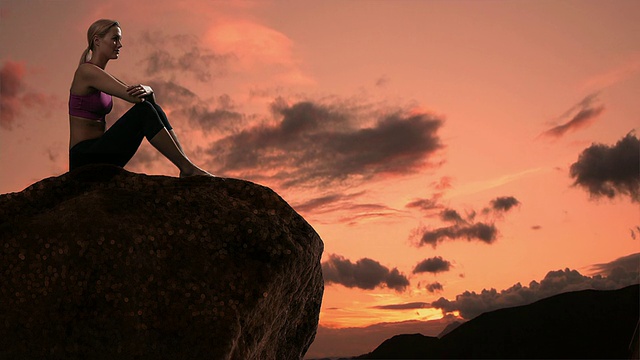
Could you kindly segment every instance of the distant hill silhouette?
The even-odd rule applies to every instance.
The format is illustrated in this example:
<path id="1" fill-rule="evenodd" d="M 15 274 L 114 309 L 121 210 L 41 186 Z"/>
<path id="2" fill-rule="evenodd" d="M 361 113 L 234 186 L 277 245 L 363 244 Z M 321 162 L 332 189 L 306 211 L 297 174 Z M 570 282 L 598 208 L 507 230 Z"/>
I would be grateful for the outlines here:
<path id="1" fill-rule="evenodd" d="M 448 334 L 464 323 L 459 321 L 454 321 L 449 324 L 438 334 L 437 338 L 441 338 Z"/>
<path id="2" fill-rule="evenodd" d="M 486 313 L 461 325 L 440 339 L 419 334 L 395 336 L 385 341 L 371 353 L 355 357 L 359 359 L 409 359 L 464 358 L 583 358 L 616 359 L 632 357 L 630 346 L 640 316 L 640 285 L 634 285 L 622 289 L 609 291 L 584 290 L 556 295 L 528 305 L 502 309 Z"/>

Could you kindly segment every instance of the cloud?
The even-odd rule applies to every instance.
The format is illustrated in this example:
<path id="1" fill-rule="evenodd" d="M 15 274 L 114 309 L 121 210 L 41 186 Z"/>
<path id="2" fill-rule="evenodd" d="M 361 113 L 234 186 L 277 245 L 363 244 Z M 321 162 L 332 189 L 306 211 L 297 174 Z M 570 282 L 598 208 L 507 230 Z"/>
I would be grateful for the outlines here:
<path id="1" fill-rule="evenodd" d="M 23 63 L 7 60 L 0 69 L 0 83 L 2 87 L 2 93 L 0 97 L 0 126 L 7 129 L 11 129 L 13 123 L 16 117 L 21 112 L 21 104 L 19 95 L 23 89 L 23 79 L 26 70 Z"/>
<path id="2" fill-rule="evenodd" d="M 443 196 L 446 190 L 452 187 L 451 183 L 452 179 L 449 177 L 443 177 L 436 182 L 432 182 L 429 187 L 437 191 L 433 193 L 430 198 L 419 198 L 412 201 L 405 205 L 405 207 L 410 208 L 416 208 L 423 211 L 429 213 L 435 210 L 439 210 L 444 208 L 444 205 L 440 204 L 440 200 Z"/>
<path id="3" fill-rule="evenodd" d="M 425 211 L 438 210 L 443 208 L 443 205 L 439 203 L 441 196 L 436 194 L 429 199 L 424 198 L 420 199 L 416 199 L 405 205 L 408 208 L 416 208 Z"/>
<path id="4" fill-rule="evenodd" d="M 434 292 L 441 291 L 444 289 L 443 285 L 438 282 L 434 282 L 434 283 L 427 284 L 425 288 L 430 292 L 432 293 Z"/>
<path id="5" fill-rule="evenodd" d="M 204 101 L 198 95 L 187 88 L 173 81 L 165 81 L 156 79 L 149 81 L 149 85 L 153 88 L 158 102 L 168 114 L 169 120 L 174 125 L 174 119 L 181 121 L 185 120 L 197 128 L 207 133 L 214 131 L 223 133 L 238 131 L 245 124 L 246 116 L 242 113 L 235 110 L 235 106 L 231 98 L 228 94 L 223 94 L 211 101 Z"/>
<path id="6" fill-rule="evenodd" d="M 337 106 L 325 105 L 309 101 L 299 102 L 289 106 L 277 100 L 272 108 L 276 118 L 274 122 L 253 127 L 219 140 L 210 147 L 209 152 L 221 166 L 215 172 L 240 177 L 267 178 L 281 182 L 282 186 L 310 185 L 325 186 L 347 180 L 362 181 L 381 175 L 399 175 L 410 174 L 427 165 L 432 156 L 443 147 L 437 133 L 443 121 L 428 114 L 409 114 L 401 112 L 378 116 L 373 125 L 366 127 L 357 126 L 359 115 L 358 111 Z"/>
<path id="7" fill-rule="evenodd" d="M 465 223 L 465 221 L 462 217 L 456 210 L 450 209 L 446 209 L 442 211 L 440 215 L 442 220 L 448 222 L 461 223 Z"/>
<path id="8" fill-rule="evenodd" d="M 429 258 L 422 261 L 414 268 L 413 272 L 414 274 L 427 272 L 436 274 L 440 272 L 444 272 L 449 271 L 451 267 L 451 263 L 439 256 L 435 257 Z"/>
<path id="9" fill-rule="evenodd" d="M 571 116 L 570 120 L 560 125 L 554 127 L 544 132 L 541 136 L 553 137 L 557 138 L 562 136 L 569 131 L 574 131 L 587 126 L 604 111 L 604 105 L 595 105 L 593 104 L 597 99 L 598 94 L 596 93 L 585 97 L 582 101 L 575 105 L 559 118 L 563 119 Z"/>
<path id="10" fill-rule="evenodd" d="M 494 289 L 483 290 L 479 293 L 466 291 L 458 296 L 452 301 L 442 298 L 432 303 L 433 307 L 442 310 L 444 314 L 456 311 L 465 319 L 471 319 L 485 312 L 491 311 L 502 308 L 524 305 L 561 293 L 588 289 L 605 290 L 613 290 L 640 282 L 638 267 L 626 269 L 617 265 L 622 263 L 638 261 L 638 254 L 633 254 L 630 259 L 622 258 L 608 264 L 602 264 L 594 266 L 610 272 L 607 277 L 596 275 L 592 277 L 582 275 L 578 271 L 569 269 L 550 271 L 541 282 L 532 281 L 528 286 L 523 286 L 519 283 L 499 292 Z"/>
<path id="11" fill-rule="evenodd" d="M 515 197 L 511 196 L 506 196 L 508 197 L 499 197 L 491 201 L 492 210 L 493 209 L 497 211 L 506 212 L 508 211 L 515 206 L 520 205 L 520 203 Z"/>
<path id="12" fill-rule="evenodd" d="M 5 60 L 0 70 L 0 84 L 1 88 L 0 101 L 0 128 L 11 130 L 15 122 L 25 109 L 30 109 L 35 107 L 39 110 L 46 112 L 39 117 L 48 116 L 50 111 L 58 106 L 55 96 L 33 91 L 28 88 L 25 81 L 25 76 L 28 72 L 24 62 L 18 62 L 10 60 Z"/>
<path id="13" fill-rule="evenodd" d="M 447 240 L 467 239 L 469 241 L 475 240 L 490 244 L 497 240 L 498 234 L 498 230 L 494 223 L 496 219 L 502 218 L 502 214 L 520 203 L 515 197 L 509 196 L 505 197 L 498 197 L 490 202 L 491 206 L 486 208 L 482 211 L 482 215 L 486 217 L 486 221 L 475 221 L 477 213 L 474 211 L 468 212 L 464 218 L 457 210 L 447 208 L 440 213 L 441 221 L 453 223 L 452 225 L 431 229 L 433 228 L 422 227 L 416 230 L 411 237 L 418 238 L 418 246 L 429 245 L 435 247 L 440 243 Z"/>
<path id="14" fill-rule="evenodd" d="M 307 215 L 307 216 L 330 213 L 335 213 L 336 217 L 331 218 L 327 216 L 313 220 L 316 222 L 329 224 L 343 223 L 349 225 L 353 225 L 367 219 L 376 219 L 401 216 L 403 212 L 380 203 L 360 203 L 356 200 L 367 192 L 363 191 L 355 193 L 332 193 L 319 197 L 310 199 L 292 206 L 299 212 Z"/>
<path id="15" fill-rule="evenodd" d="M 636 253 L 627 256 L 621 257 L 615 260 L 608 263 L 598 264 L 592 265 L 591 269 L 595 274 L 605 276 L 610 276 L 620 269 L 630 273 L 638 272 L 640 268 L 640 253 Z"/>
<path id="16" fill-rule="evenodd" d="M 494 242 L 497 238 L 498 231 L 494 224 L 488 224 L 479 222 L 477 223 L 462 226 L 457 225 L 446 227 L 438 228 L 434 230 L 424 230 L 423 234 L 420 240 L 420 245 L 430 244 L 435 248 L 437 244 L 449 239 L 453 240 L 458 239 L 467 239 L 468 241 L 477 240 L 490 244 Z"/>
<path id="17" fill-rule="evenodd" d="M 431 308 L 431 304 L 430 303 L 420 302 L 414 302 L 410 303 L 399 304 L 383 305 L 371 307 L 375 309 L 388 310 L 407 310 L 416 309 Z"/>
<path id="18" fill-rule="evenodd" d="M 385 287 L 399 291 L 404 291 L 409 284 L 407 277 L 400 273 L 397 268 L 390 269 L 371 259 L 365 258 L 358 260 L 355 264 L 339 255 L 331 254 L 328 261 L 322 263 L 322 267 L 325 284 L 339 284 L 351 288 L 355 287 L 367 290 L 371 290 L 377 287 Z"/>
<path id="19" fill-rule="evenodd" d="M 602 144 L 593 144 L 580 154 L 577 162 L 570 166 L 570 176 L 575 179 L 573 186 L 580 186 L 586 189 L 592 197 L 597 198 L 603 196 L 610 198 L 627 195 L 635 202 L 640 202 L 640 141 L 633 133 L 629 133 L 612 147 Z"/>
<path id="20" fill-rule="evenodd" d="M 165 74 L 174 74 L 189 75 L 195 79 L 203 82 L 207 82 L 211 80 L 213 75 L 221 75 L 225 73 L 227 63 L 233 56 L 230 54 L 217 54 L 202 45 L 198 37 L 190 34 L 177 34 L 170 36 L 159 31 L 151 33 L 147 31 L 142 33 L 140 41 L 150 49 L 146 56 L 142 61 L 147 76 L 164 77 Z M 161 42 L 162 46 L 157 45 Z"/>

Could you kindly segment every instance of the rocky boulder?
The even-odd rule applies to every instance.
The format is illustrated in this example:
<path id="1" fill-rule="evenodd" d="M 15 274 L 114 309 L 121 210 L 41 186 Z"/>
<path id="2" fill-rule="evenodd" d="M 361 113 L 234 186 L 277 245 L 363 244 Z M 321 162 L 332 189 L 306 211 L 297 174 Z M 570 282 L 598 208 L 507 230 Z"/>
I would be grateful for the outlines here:
<path id="1" fill-rule="evenodd" d="M 180 359 L 301 359 L 315 337 L 323 291 L 320 259 L 324 245 L 313 228 L 280 197 L 268 188 L 242 180 L 198 177 L 184 179 L 136 174 L 109 165 L 95 165 L 37 182 L 20 193 L 0 194 L 0 359 L 127 359 L 131 358 Z"/>

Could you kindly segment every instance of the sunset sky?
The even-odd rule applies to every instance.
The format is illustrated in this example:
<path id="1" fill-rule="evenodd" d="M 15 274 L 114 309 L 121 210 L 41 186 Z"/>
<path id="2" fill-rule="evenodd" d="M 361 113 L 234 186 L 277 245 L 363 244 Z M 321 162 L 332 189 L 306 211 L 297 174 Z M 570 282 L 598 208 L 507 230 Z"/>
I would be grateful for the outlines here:
<path id="1" fill-rule="evenodd" d="M 454 317 L 471 318 L 486 310 L 526 303 L 559 292 L 590 287 L 615 288 L 637 281 L 640 246 L 639 168 L 640 92 L 640 1 L 612 1 L 402 1 L 166 1 L 0 0 L 0 193 L 20 191 L 32 183 L 67 172 L 69 131 L 67 105 L 70 82 L 86 42 L 86 28 L 98 18 L 113 18 L 122 24 L 123 44 L 119 60 L 110 62 L 106 69 L 124 81 L 151 85 L 191 160 L 218 176 L 246 179 L 273 188 L 315 227 L 325 244 L 323 263 L 325 290 L 318 335 L 308 357 L 361 355 L 395 333 L 437 335 Z M 177 176 L 178 170 L 146 143 L 126 168 L 136 172 Z M 130 105 L 118 99 L 106 122 L 111 125 Z"/>

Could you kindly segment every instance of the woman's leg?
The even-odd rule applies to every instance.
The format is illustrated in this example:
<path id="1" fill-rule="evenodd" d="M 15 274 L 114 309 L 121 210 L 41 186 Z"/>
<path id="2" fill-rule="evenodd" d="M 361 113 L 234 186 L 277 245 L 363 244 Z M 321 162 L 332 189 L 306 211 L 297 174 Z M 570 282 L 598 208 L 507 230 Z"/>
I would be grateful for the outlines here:
<path id="1" fill-rule="evenodd" d="M 153 107 L 158 118 L 162 123 L 164 128 L 157 132 L 157 134 L 151 139 L 147 136 L 151 144 L 180 169 L 180 177 L 183 177 L 197 175 L 205 175 L 212 176 L 211 174 L 194 165 L 188 158 L 184 152 L 172 127 L 165 113 L 161 107 L 155 103 L 147 102 L 149 104 Z"/>
<path id="2" fill-rule="evenodd" d="M 167 130 L 177 146 L 183 154 L 186 158 L 187 157 L 171 125 L 168 120 L 167 116 L 163 110 L 159 105 L 155 103 L 151 103 L 157 112 L 161 121 L 163 122 L 164 126 Z"/>
<path id="3" fill-rule="evenodd" d="M 107 130 L 103 136 L 92 143 L 85 149 L 81 149 L 82 154 L 76 154 L 76 157 L 90 157 L 91 161 L 83 163 L 109 163 L 124 167 L 138 149 L 143 137 L 146 137 L 151 144 L 180 169 L 180 176 L 203 175 L 211 175 L 195 166 L 182 152 L 171 136 L 155 107 L 150 102 L 143 102 L 135 105 Z M 71 168 L 75 167 L 70 163 Z"/>

